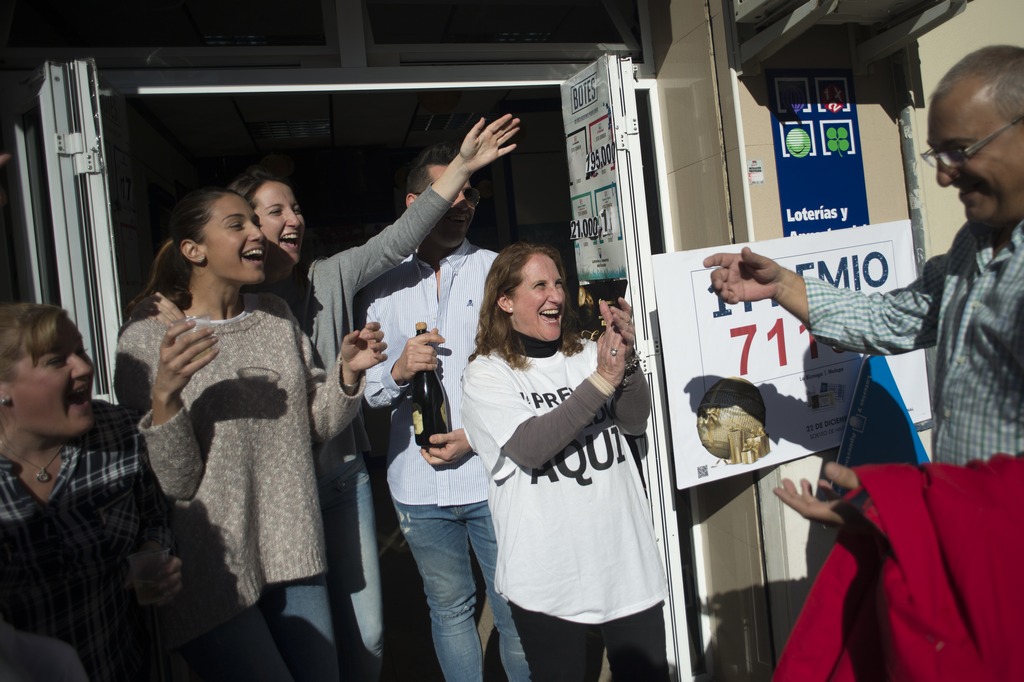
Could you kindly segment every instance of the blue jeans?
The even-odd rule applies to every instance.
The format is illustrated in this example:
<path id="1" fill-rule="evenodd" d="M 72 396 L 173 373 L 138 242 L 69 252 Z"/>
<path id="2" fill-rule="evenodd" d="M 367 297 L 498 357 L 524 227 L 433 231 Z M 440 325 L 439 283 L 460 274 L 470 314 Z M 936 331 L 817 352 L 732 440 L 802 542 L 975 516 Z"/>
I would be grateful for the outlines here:
<path id="1" fill-rule="evenodd" d="M 246 609 L 235 617 L 183 645 L 179 651 L 191 668 L 204 680 L 223 682 L 265 681 L 270 682 L 319 682 L 339 679 L 333 632 L 324 576 L 320 576 L 268 587 L 255 605 Z"/>
<path id="2" fill-rule="evenodd" d="M 381 674 L 383 645 L 383 615 L 382 592 L 375 518 L 369 477 L 363 457 L 359 455 L 353 460 L 345 463 L 319 480 L 319 492 L 323 521 L 328 568 L 327 585 L 337 646 L 338 666 L 346 682 L 377 682 Z"/>
<path id="3" fill-rule="evenodd" d="M 502 663 L 510 682 L 529 681 L 529 670 L 508 604 L 493 588 L 497 549 L 491 516 L 486 502 L 448 507 L 432 505 L 405 505 L 393 499 L 402 533 L 411 549 L 423 582 L 431 617 L 433 642 L 446 682 L 481 681 L 483 672 L 483 657 L 475 620 L 476 588 L 469 552 L 470 543 L 483 573 L 496 627 L 500 636 L 500 651 Z"/>

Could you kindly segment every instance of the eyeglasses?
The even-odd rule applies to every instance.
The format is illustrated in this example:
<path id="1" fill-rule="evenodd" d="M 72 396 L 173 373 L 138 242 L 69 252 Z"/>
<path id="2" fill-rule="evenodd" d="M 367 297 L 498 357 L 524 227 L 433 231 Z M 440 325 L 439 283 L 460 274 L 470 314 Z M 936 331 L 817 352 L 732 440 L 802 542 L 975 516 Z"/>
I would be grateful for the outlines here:
<path id="1" fill-rule="evenodd" d="M 470 207 L 474 208 L 479 204 L 481 196 L 479 190 L 472 188 L 467 188 L 461 191 L 466 202 Z"/>
<path id="2" fill-rule="evenodd" d="M 479 204 L 481 197 L 480 191 L 471 187 L 462 190 L 462 196 L 469 207 L 474 208 Z M 415 192 L 411 194 L 418 196 L 423 192 Z"/>
<path id="3" fill-rule="evenodd" d="M 921 154 L 922 159 L 931 167 L 941 167 L 955 171 L 960 169 L 985 146 L 1005 131 L 1024 119 L 1024 114 L 1015 118 L 1005 125 L 984 138 L 964 148 L 941 151 L 931 149 Z"/>

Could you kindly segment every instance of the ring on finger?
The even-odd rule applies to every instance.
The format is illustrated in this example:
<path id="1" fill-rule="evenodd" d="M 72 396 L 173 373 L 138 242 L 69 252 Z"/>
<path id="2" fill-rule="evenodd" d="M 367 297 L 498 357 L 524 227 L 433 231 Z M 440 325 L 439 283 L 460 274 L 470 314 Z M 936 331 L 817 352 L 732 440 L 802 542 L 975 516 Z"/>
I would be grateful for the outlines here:
<path id="1" fill-rule="evenodd" d="M 612 348 L 610 352 L 612 356 L 616 356 L 618 352 L 618 349 L 616 348 Z"/>

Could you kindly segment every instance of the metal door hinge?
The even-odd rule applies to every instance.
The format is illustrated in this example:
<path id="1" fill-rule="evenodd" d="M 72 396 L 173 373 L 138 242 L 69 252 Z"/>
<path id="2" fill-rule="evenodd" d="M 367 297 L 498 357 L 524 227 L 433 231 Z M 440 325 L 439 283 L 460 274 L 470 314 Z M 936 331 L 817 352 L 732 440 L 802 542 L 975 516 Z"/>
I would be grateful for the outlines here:
<path id="1" fill-rule="evenodd" d="M 82 133 L 58 133 L 56 137 L 58 155 L 71 156 L 74 164 L 74 171 L 76 175 L 97 173 L 101 172 L 99 155 L 94 151 L 85 149 L 84 137 Z"/>

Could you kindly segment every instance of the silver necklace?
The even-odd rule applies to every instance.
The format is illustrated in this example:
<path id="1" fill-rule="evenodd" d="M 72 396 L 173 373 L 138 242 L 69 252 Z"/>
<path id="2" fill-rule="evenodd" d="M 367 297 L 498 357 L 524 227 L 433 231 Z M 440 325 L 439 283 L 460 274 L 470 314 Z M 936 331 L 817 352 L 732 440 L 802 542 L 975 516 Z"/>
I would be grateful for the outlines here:
<path id="1" fill-rule="evenodd" d="M 49 466 L 53 463 L 63 450 L 63 446 L 57 450 L 57 451 L 45 465 L 41 467 L 35 475 L 35 479 L 41 483 L 46 483 L 50 481 L 52 477 L 47 470 Z M 35 464 L 14 453 L 8 442 L 4 439 L 5 452 L 14 456 L 15 458 L 31 467 L 35 467 Z"/>
<path id="2" fill-rule="evenodd" d="M 49 482 L 52 477 L 48 472 L 47 469 L 61 453 L 62 449 L 61 447 L 55 454 L 36 474 L 35 478 L 38 482 L 43 483 Z"/>

